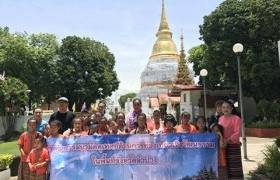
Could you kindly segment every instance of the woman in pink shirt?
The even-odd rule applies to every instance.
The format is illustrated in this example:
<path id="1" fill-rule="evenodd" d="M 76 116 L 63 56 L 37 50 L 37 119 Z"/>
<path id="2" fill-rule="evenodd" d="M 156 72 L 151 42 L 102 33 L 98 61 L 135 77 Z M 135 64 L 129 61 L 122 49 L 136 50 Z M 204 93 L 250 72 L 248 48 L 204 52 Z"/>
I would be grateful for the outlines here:
<path id="1" fill-rule="evenodd" d="M 226 156 L 228 175 L 229 179 L 242 179 L 244 178 L 243 173 L 241 156 L 240 143 L 239 139 L 240 135 L 241 127 L 241 123 L 242 123 L 240 118 L 232 113 L 234 108 L 233 104 L 231 101 L 227 101 L 222 104 L 222 109 L 223 115 L 219 120 L 219 124 L 223 127 L 224 131 L 224 141 L 225 139 L 223 146 L 226 147 Z"/>

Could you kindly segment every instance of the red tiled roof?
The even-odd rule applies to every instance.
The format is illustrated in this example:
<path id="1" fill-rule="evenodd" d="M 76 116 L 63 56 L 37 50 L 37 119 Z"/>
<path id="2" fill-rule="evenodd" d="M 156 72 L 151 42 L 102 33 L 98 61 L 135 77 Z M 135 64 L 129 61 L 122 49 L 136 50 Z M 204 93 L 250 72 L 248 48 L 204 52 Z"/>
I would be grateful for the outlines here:
<path id="1" fill-rule="evenodd" d="M 169 95 L 172 96 L 180 96 L 181 91 L 188 90 L 192 91 L 193 90 L 203 90 L 203 86 L 198 86 L 194 84 L 192 85 L 187 85 L 175 84 L 172 89 Z M 221 86 L 217 86 L 213 89 L 216 90 L 234 90 L 235 88 L 236 87 Z"/>
<path id="2" fill-rule="evenodd" d="M 159 104 L 167 104 L 168 102 L 168 100 L 169 96 L 166 94 L 158 94 L 158 98 Z M 174 103 L 180 103 L 180 97 L 170 97 L 171 98 L 171 102 Z"/>

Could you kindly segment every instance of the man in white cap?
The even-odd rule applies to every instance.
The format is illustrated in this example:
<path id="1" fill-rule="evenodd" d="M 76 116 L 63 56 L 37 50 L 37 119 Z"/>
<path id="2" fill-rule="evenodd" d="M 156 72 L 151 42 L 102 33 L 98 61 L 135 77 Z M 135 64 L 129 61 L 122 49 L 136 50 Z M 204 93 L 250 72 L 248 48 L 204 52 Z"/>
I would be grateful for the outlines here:
<path id="1" fill-rule="evenodd" d="M 54 113 L 50 116 L 49 123 L 54 120 L 59 120 L 61 122 L 62 126 L 59 131 L 60 134 L 63 134 L 63 132 L 70 128 L 71 128 L 72 120 L 75 118 L 75 114 L 73 112 L 69 111 L 68 110 L 68 99 L 65 97 L 60 97 L 57 102 L 58 107 L 58 111 Z"/>

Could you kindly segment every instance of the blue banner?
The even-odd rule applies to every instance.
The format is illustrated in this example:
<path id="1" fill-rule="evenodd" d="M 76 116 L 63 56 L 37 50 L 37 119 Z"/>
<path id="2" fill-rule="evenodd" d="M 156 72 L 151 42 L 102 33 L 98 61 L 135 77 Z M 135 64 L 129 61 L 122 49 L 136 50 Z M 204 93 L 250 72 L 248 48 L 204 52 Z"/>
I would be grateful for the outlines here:
<path id="1" fill-rule="evenodd" d="M 215 134 L 206 133 L 198 134 L 173 134 L 151 135 L 119 135 L 97 136 L 85 136 L 61 139 L 53 138 L 48 139 L 48 145 L 51 157 L 50 170 L 51 174 L 50 179 L 53 180 L 185 180 L 194 179 L 207 176 L 207 179 L 216 179 L 218 175 L 217 167 L 218 163 L 217 157 L 218 149 L 217 138 Z"/>

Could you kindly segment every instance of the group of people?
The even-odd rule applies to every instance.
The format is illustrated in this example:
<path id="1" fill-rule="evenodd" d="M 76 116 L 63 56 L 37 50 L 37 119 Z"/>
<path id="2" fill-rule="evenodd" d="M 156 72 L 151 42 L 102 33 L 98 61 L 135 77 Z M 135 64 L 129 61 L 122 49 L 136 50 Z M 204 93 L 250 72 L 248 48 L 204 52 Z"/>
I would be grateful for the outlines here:
<path id="1" fill-rule="evenodd" d="M 68 110 L 68 98 L 62 97 L 57 100 L 58 107 L 58 111 L 52 114 L 48 122 L 42 119 L 42 109 L 38 108 L 34 109 L 34 117 L 30 118 L 27 123 L 27 132 L 22 133 L 19 139 L 18 144 L 20 148 L 21 156 L 21 160 L 18 172 L 18 180 L 44 180 L 47 178 L 48 166 L 50 159 L 46 145 L 46 138 L 54 138 L 75 137 L 89 135 L 105 135 L 116 134 L 120 135 L 131 134 L 151 134 L 174 133 L 216 133 L 219 140 L 219 179 L 243 179 L 243 175 L 241 159 L 240 143 L 239 139 L 240 135 L 241 121 L 237 115 L 232 114 L 234 106 L 230 101 L 217 101 L 215 105 L 216 107 L 216 114 L 210 117 L 207 122 L 206 117 L 200 116 L 195 119 L 192 125 L 190 121 L 191 115 L 187 112 L 183 112 L 180 117 L 182 123 L 178 124 L 175 117 L 171 114 L 166 115 L 161 120 L 161 113 L 158 109 L 154 111 L 152 117 L 149 116 L 142 111 L 142 104 L 141 99 L 135 98 L 133 101 L 133 110 L 126 115 L 122 112 L 118 112 L 114 118 L 105 111 L 106 105 L 106 101 L 100 101 L 97 110 L 90 112 L 85 110 L 78 116 Z"/>

